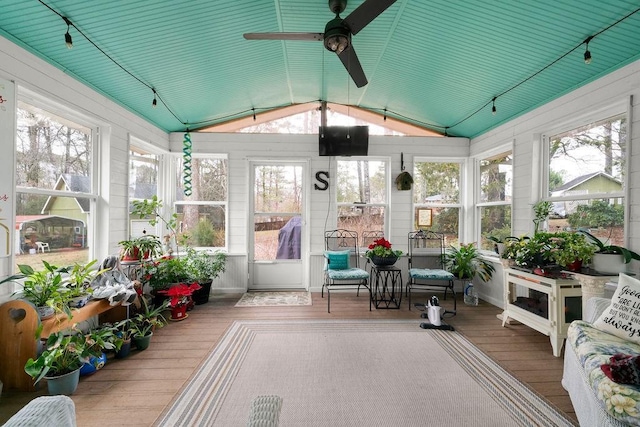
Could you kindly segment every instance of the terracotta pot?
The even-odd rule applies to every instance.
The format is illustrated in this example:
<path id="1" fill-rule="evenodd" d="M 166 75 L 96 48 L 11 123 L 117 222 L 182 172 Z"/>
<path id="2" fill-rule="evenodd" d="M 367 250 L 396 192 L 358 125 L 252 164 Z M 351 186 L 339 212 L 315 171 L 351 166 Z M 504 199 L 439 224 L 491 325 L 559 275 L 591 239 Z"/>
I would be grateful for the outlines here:
<path id="1" fill-rule="evenodd" d="M 567 270 L 574 272 L 578 272 L 581 270 L 582 266 L 582 260 L 575 260 L 575 261 L 571 263 L 566 265 Z"/>

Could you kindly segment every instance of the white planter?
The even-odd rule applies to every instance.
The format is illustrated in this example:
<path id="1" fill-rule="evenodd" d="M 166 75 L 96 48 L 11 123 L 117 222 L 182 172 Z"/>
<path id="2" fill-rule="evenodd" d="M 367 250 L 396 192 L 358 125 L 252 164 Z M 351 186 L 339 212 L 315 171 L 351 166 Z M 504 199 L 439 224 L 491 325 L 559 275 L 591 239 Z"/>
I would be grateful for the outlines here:
<path id="1" fill-rule="evenodd" d="M 595 253 L 592 259 L 592 268 L 600 273 L 607 274 L 618 274 L 627 270 L 628 265 L 624 261 L 624 257 L 619 254 L 603 254 Z"/>

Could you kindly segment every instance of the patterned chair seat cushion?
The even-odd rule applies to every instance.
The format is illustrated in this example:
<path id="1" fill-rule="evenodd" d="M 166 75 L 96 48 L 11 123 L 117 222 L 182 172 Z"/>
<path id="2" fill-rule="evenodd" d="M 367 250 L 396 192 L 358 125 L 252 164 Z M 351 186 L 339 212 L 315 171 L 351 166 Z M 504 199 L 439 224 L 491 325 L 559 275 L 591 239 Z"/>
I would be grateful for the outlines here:
<path id="1" fill-rule="evenodd" d="M 452 280 L 456 277 L 453 274 L 445 270 L 439 269 L 430 269 L 410 268 L 409 271 L 409 276 L 414 279 L 421 279 L 444 280 Z"/>
<path id="2" fill-rule="evenodd" d="M 327 270 L 326 272 L 328 276 L 331 280 L 360 280 L 369 278 L 369 273 L 363 269 L 357 268 L 348 268 L 350 269 L 334 270 Z"/>
<path id="3" fill-rule="evenodd" d="M 614 418 L 630 425 L 640 425 L 640 386 L 636 386 L 616 383 L 609 379 L 601 369 L 601 365 L 610 362 L 610 357 L 617 353 L 640 355 L 640 345 L 602 331 L 583 321 L 573 321 L 568 330 L 567 345 L 572 345 L 593 390 L 601 402 L 604 409 Z"/>

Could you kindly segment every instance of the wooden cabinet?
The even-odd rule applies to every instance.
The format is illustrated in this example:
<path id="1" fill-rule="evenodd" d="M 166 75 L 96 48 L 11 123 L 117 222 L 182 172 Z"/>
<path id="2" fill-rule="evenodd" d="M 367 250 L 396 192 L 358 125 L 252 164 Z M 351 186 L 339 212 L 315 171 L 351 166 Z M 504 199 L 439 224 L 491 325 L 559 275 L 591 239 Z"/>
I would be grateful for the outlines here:
<path id="1" fill-rule="evenodd" d="M 553 355 L 559 358 L 569 325 L 573 320 L 582 318 L 582 292 L 580 282 L 576 280 L 563 278 L 555 279 L 529 273 L 514 269 L 505 269 L 504 277 L 504 310 L 502 314 L 503 327 L 510 318 L 518 321 L 550 337 Z M 537 300 L 540 305 L 534 309 L 532 302 Z"/>
<path id="2" fill-rule="evenodd" d="M 104 300 L 91 301 L 84 307 L 72 310 L 73 318 L 69 320 L 66 315 L 61 314 L 41 322 L 33 305 L 23 300 L 12 300 L 0 305 L 0 379 L 3 383 L 5 390 L 31 391 L 35 389 L 33 381 L 24 371 L 24 365 L 29 358 L 36 358 L 38 349 L 38 343 L 36 339 L 36 331 L 42 322 L 42 337 L 46 337 L 52 333 L 68 328 L 75 324 L 97 315 L 101 317 L 101 322 L 120 320 L 126 318 L 126 307 L 118 306 L 110 306 L 108 301 Z"/>

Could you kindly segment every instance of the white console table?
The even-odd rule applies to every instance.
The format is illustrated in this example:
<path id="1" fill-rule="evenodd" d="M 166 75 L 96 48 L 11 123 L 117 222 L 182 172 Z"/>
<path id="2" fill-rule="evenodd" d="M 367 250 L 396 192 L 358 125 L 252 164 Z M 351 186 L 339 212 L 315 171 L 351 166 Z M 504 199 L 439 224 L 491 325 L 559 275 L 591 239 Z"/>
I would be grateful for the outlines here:
<path id="1" fill-rule="evenodd" d="M 553 355 L 559 358 L 569 325 L 573 320 L 582 318 L 582 307 L 581 298 L 582 292 L 580 282 L 572 279 L 554 279 L 529 273 L 514 269 L 505 269 L 504 292 L 504 310 L 502 314 L 502 326 L 504 327 L 509 319 L 514 319 L 550 337 Z M 527 292 L 531 290 L 535 290 L 547 295 L 548 313 L 548 318 L 543 317 L 514 304 L 519 293 Z"/>

